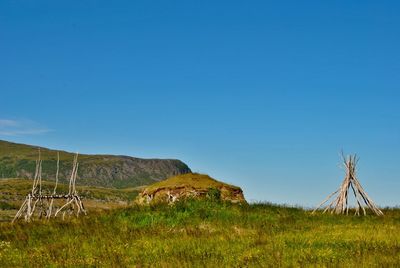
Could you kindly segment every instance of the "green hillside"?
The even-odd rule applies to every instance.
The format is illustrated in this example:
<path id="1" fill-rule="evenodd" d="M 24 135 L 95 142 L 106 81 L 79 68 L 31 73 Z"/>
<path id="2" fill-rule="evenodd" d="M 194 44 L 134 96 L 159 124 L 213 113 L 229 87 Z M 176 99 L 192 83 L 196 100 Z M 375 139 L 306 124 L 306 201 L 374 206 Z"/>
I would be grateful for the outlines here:
<path id="1" fill-rule="evenodd" d="M 368 216 L 361 217 L 325 214 L 312 215 L 303 209 L 263 204 L 235 204 L 204 201 L 186 201 L 171 205 L 137 206 L 100 213 L 91 213 L 88 217 L 67 221 L 35 222 L 30 224 L 20 223 L 12 225 L 8 223 L 0 223 L 0 267 L 240 267 L 398 267 L 400 263 L 400 209 L 385 209 L 383 217 Z"/>
<path id="2" fill-rule="evenodd" d="M 125 156 L 105 155 L 94 155 L 80 154 L 78 160 L 80 164 L 78 175 L 77 184 L 84 185 L 121 188 L 138 186 L 153 183 L 167 178 L 171 176 L 190 172 L 189 166 L 179 160 L 167 159 L 143 159 Z M 38 156 L 38 147 L 34 146 L 14 143 L 0 140 L 0 178 L 32 178 L 35 170 L 35 161 Z M 57 151 L 45 148 L 40 148 L 41 156 L 43 160 L 43 179 L 54 180 L 56 168 Z M 71 171 L 74 154 L 68 152 L 60 151 L 60 178 L 62 182 L 66 183 Z"/>

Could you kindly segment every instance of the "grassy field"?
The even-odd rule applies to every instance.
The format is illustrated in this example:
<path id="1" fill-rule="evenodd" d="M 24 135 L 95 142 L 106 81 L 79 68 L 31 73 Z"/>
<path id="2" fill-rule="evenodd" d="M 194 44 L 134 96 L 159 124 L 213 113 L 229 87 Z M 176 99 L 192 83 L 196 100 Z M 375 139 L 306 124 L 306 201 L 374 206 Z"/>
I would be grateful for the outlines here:
<path id="1" fill-rule="evenodd" d="M 206 201 L 179 202 L 172 206 L 158 205 L 141 207 L 135 206 L 102 212 L 95 212 L 86 217 L 64 221 L 40 222 L 11 224 L 0 223 L 0 267 L 39 267 L 54 266 L 95 267 L 186 267 L 190 266 L 201 267 L 268 267 L 291 266 L 337 266 L 356 267 L 375 266 L 400 266 L 400 209 L 384 209 L 385 217 L 368 216 L 364 217 L 325 215 L 313 215 L 301 209 L 278 206 L 268 204 L 236 205 Z"/>

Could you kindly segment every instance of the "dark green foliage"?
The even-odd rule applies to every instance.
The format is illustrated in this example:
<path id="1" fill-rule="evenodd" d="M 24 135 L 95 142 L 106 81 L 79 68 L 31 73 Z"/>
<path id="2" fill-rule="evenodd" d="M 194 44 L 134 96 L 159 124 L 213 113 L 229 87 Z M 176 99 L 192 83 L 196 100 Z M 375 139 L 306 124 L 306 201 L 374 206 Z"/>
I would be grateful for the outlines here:
<path id="1" fill-rule="evenodd" d="M 1 201 L 0 202 L 0 210 L 10 210 L 17 209 L 20 208 L 16 205 L 11 204 L 7 202 Z"/>
<path id="2" fill-rule="evenodd" d="M 207 198 L 213 201 L 217 201 L 221 200 L 221 191 L 219 189 L 215 188 L 209 188 L 207 194 Z"/>

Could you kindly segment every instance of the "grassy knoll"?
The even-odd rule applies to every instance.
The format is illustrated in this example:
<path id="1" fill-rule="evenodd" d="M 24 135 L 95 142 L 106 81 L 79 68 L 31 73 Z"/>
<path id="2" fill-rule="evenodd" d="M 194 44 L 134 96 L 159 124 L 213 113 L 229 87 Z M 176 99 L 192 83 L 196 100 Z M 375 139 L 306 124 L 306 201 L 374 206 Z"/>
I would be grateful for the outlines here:
<path id="1" fill-rule="evenodd" d="M 212 178 L 207 175 L 195 173 L 184 174 L 175 176 L 152 184 L 146 187 L 146 190 L 149 194 L 162 188 L 172 188 L 189 187 L 201 189 L 218 188 L 224 187 L 229 187 L 233 189 L 240 189 L 239 187 L 227 184 L 216 180 Z"/>
<path id="2" fill-rule="evenodd" d="M 170 206 L 161 204 L 142 207 L 137 206 L 100 213 L 94 213 L 86 217 L 63 222 L 59 221 L 11 224 L 5 223 L 0 224 L 0 267 L 31 266 L 35 267 L 52 266 L 65 266 L 148 267 L 185 267 L 189 266 L 226 267 L 241 267 L 248 266 L 259 267 L 300 266 L 355 266 L 359 267 L 372 266 L 400 266 L 400 209 L 386 209 L 384 217 L 369 216 L 365 217 L 325 215 L 312 215 L 303 209 L 283 207 L 266 204 L 240 205 L 191 200 Z"/>
<path id="3" fill-rule="evenodd" d="M 233 203 L 246 202 L 241 188 L 218 181 L 205 174 L 193 173 L 188 173 L 171 177 L 165 180 L 143 187 L 143 191 L 139 195 L 137 199 L 138 203 L 143 204 L 159 202 L 166 202 L 170 199 L 170 195 L 179 200 L 196 197 L 197 199 L 208 198 L 212 197 L 216 200 L 232 201 Z"/>

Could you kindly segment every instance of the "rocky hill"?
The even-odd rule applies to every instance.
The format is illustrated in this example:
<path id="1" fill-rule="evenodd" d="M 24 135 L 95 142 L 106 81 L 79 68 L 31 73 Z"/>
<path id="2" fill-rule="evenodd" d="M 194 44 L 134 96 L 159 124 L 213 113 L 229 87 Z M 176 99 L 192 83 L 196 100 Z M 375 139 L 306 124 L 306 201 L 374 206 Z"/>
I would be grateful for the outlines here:
<path id="1" fill-rule="evenodd" d="M 192 173 L 179 175 L 153 184 L 143 189 L 136 199 L 137 203 L 142 204 L 147 204 L 156 202 L 166 202 L 170 203 L 187 198 L 197 198 L 201 199 L 206 198 L 216 200 L 229 201 L 233 203 L 237 203 L 246 202 L 244 198 L 243 193 L 240 187 L 227 184 L 216 180 L 207 175 Z"/>
<path id="2" fill-rule="evenodd" d="M 121 188 L 126 187 L 132 187 L 150 184 L 167 178 L 172 176 L 191 172 L 190 168 L 180 160 L 168 159 L 144 159 L 126 156 L 106 155 L 93 155 L 81 154 L 78 159 L 79 165 L 77 184 L 84 185 Z M 0 140 L 0 178 L 32 178 L 35 171 L 35 161 L 38 156 L 38 146 L 34 146 L 14 143 Z M 43 160 L 43 180 L 54 180 L 56 169 L 57 151 L 45 148 L 40 148 L 41 156 Z M 71 173 L 72 163 L 74 154 L 60 150 L 60 181 L 66 183 Z"/>

